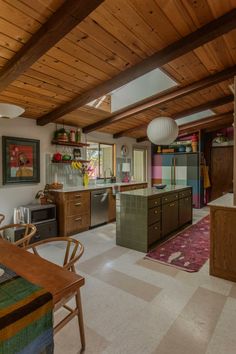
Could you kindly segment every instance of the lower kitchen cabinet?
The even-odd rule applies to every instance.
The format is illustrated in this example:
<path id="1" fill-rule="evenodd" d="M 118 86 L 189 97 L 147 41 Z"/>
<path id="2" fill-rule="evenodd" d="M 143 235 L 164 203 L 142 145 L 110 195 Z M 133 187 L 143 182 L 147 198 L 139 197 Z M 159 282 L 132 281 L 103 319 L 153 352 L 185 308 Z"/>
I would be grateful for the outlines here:
<path id="1" fill-rule="evenodd" d="M 69 236 L 89 229 L 91 225 L 91 190 L 83 191 L 68 192 L 56 191 L 50 192 L 54 197 L 54 201 L 57 207 L 58 231 L 59 236 Z M 112 188 L 108 187 L 109 191 L 109 202 L 108 217 L 108 221 L 111 222 L 116 220 L 116 198 L 112 192 Z M 132 184 L 124 186 L 121 186 L 121 189 L 130 190 L 145 188 L 147 187 L 147 183 L 141 183 L 139 184 Z"/>
<path id="2" fill-rule="evenodd" d="M 116 219 L 116 194 L 115 196 L 112 192 L 112 188 L 110 188 L 109 193 L 109 203 L 108 218 L 109 222 L 115 221 Z"/>
<path id="3" fill-rule="evenodd" d="M 55 200 L 57 207 L 57 214 L 59 230 L 59 236 L 69 236 L 80 232 L 89 229 L 90 225 L 90 191 L 82 191 L 80 192 L 53 192 Z"/>

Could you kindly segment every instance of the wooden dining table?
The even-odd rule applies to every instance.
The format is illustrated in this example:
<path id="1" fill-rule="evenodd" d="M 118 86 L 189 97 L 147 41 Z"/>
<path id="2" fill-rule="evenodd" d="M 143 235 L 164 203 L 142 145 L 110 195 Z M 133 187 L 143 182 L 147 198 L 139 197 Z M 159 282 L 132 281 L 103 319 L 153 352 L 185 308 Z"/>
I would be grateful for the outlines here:
<path id="1" fill-rule="evenodd" d="M 54 309 L 58 309 L 65 299 L 69 298 L 75 294 L 80 292 L 80 287 L 84 285 L 85 281 L 84 277 L 64 269 L 61 267 L 14 245 L 5 240 L 0 239 L 0 262 L 2 264 L 30 282 L 43 288 L 47 291 L 52 294 Z M 80 316 L 80 326 L 82 326 L 83 337 L 84 335 L 83 317 Z M 81 315 L 82 313 L 82 305 L 81 307 Z"/>

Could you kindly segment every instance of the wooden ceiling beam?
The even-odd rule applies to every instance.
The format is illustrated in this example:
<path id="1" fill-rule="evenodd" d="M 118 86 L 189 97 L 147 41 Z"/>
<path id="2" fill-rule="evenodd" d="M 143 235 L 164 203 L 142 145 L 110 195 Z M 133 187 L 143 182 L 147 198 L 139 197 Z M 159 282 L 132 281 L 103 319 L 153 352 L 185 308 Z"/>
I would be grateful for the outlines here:
<path id="1" fill-rule="evenodd" d="M 189 110 L 182 111 L 181 113 L 185 114 L 181 117 L 194 113 L 200 112 L 206 109 L 208 109 L 220 106 L 234 101 L 234 95 L 229 95 L 222 98 L 208 102 L 207 104 L 200 105 Z M 147 141 L 149 137 L 145 136 L 136 139 L 137 143 Z M 199 122 L 199 124 L 203 122 L 203 119 L 188 124 L 197 125 Z M 218 116 L 213 115 L 215 116 L 211 116 L 213 120 L 217 118 Z M 228 112 L 225 114 L 232 114 L 232 112 Z M 178 118 L 180 118 L 180 112 L 178 115 Z M 206 119 L 210 118 L 211 117 L 206 117 Z M 175 117 L 172 119 L 176 119 Z M 184 125 L 180 126 L 183 127 Z M 196 109 L 199 108 L 199 110 Z M 188 114 L 185 113 L 187 112 Z M 191 112 L 193 113 L 188 113 Z M 223 116 L 222 114 L 221 117 Z"/>
<path id="2" fill-rule="evenodd" d="M 209 76 L 205 78 L 181 88 L 176 88 L 166 93 L 159 95 L 154 98 L 148 99 L 142 101 L 137 104 L 127 107 L 104 119 L 96 123 L 92 124 L 88 126 L 83 129 L 84 133 L 88 133 L 95 130 L 103 128 L 112 124 L 116 122 L 121 121 L 135 114 L 143 112 L 147 110 L 155 107 L 161 104 L 165 104 L 175 99 L 181 98 L 197 91 L 207 88 L 211 86 L 229 79 L 236 75 L 236 66 L 234 66 L 217 73 Z M 124 136 L 121 135 L 117 137 Z"/>
<path id="3" fill-rule="evenodd" d="M 226 124 L 234 122 L 233 121 L 233 111 L 231 111 L 225 113 L 207 117 L 191 123 L 187 123 L 181 126 L 180 127 L 179 132 L 181 135 L 187 133 L 198 130 L 203 129 L 209 128 L 214 126 L 217 125 L 217 126 Z"/>
<path id="4" fill-rule="evenodd" d="M 235 9 L 203 26 L 199 29 L 174 43 L 148 57 L 141 62 L 129 68 L 110 79 L 87 91 L 49 113 L 41 117 L 37 121 L 37 125 L 44 125 L 54 121 L 59 118 L 104 95 L 151 71 L 162 66 L 183 55 L 199 47 L 236 28 L 236 9 Z M 91 126 L 84 129 L 85 133 L 97 129 L 97 125 Z"/>
<path id="5" fill-rule="evenodd" d="M 48 20 L 26 43 L 8 62 L 3 68 L 0 73 L 0 91 L 4 90 L 7 86 L 30 67 L 43 55 L 77 25 L 81 22 L 105 0 L 66 0 L 63 4 Z"/>
<path id="6" fill-rule="evenodd" d="M 234 101 L 234 95 L 229 95 L 227 96 L 210 101 L 209 101 L 205 103 L 180 112 L 176 114 L 171 118 L 176 119 L 177 119 L 196 113 L 209 109 L 211 109 Z M 118 138 L 120 137 L 129 135 L 131 133 L 135 132 L 135 131 L 147 128 L 147 124 L 141 124 L 143 125 L 136 126 L 126 130 L 120 132 L 113 135 L 114 138 Z"/>

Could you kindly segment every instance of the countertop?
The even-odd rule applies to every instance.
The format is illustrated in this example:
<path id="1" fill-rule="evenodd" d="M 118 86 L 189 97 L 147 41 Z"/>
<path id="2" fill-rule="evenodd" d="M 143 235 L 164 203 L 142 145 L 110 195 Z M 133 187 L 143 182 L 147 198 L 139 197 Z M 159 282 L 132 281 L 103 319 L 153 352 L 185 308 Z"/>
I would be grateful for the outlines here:
<path id="1" fill-rule="evenodd" d="M 85 191 L 89 191 L 93 190 L 110 188 L 114 187 L 127 186 L 131 185 L 144 184 L 148 182 L 140 182 L 134 181 L 136 182 L 123 183 L 125 182 L 115 183 L 110 183 L 98 184 L 90 185 L 87 187 L 82 186 L 70 187 L 66 187 L 62 189 L 52 189 L 49 191 L 64 193 L 68 192 Z"/>
<path id="2" fill-rule="evenodd" d="M 228 193 L 216 199 L 209 203 L 208 202 L 208 206 L 213 207 L 215 207 L 236 208 L 236 207 L 233 203 L 233 193 Z"/>
<path id="3" fill-rule="evenodd" d="M 122 195 L 127 195 L 138 196 L 147 197 L 159 195 L 162 195 L 166 193 L 184 190 L 192 187 L 189 186 L 173 185 L 168 185 L 163 189 L 149 188 L 122 192 Z"/>

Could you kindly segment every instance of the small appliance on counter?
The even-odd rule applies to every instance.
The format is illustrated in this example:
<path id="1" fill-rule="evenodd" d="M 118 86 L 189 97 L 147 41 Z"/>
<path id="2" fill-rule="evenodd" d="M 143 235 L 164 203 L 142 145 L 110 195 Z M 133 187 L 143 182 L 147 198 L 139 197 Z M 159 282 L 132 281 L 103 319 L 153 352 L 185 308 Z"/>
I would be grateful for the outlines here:
<path id="1" fill-rule="evenodd" d="M 57 235 L 56 204 L 47 204 L 43 205 L 37 204 L 30 204 L 23 206 L 14 209 L 14 223 L 26 223 L 26 224 L 30 223 L 36 226 L 37 230 L 36 234 L 32 238 L 30 243 L 36 242 L 40 240 L 45 239 L 52 237 L 56 237 Z M 22 237 L 21 233 L 22 233 L 21 229 L 17 229 L 14 236 L 16 241 Z"/>

